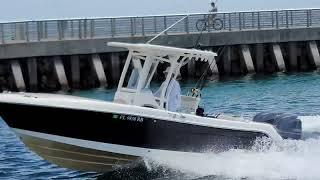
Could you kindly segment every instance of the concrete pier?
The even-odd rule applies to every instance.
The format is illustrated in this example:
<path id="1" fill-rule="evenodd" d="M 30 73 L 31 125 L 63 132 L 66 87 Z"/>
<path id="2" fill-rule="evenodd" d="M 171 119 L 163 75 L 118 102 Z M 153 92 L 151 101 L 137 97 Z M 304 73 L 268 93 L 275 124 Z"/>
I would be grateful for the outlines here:
<path id="1" fill-rule="evenodd" d="M 188 76 L 192 78 L 195 77 L 196 71 L 195 66 L 196 68 L 196 61 L 194 60 L 190 60 L 188 64 Z"/>
<path id="2" fill-rule="evenodd" d="M 295 71 L 298 70 L 298 60 L 297 56 L 298 58 L 297 51 L 297 43 L 295 42 L 289 42 L 288 45 L 289 61 L 289 65 L 288 65 L 291 71 Z"/>
<path id="3" fill-rule="evenodd" d="M 283 72 L 286 71 L 285 63 L 284 60 L 282 52 L 279 44 L 272 44 L 271 46 L 271 50 L 273 61 L 276 63 L 278 70 Z"/>
<path id="4" fill-rule="evenodd" d="M 231 75 L 231 48 L 232 47 L 229 46 L 225 47 L 225 49 L 223 53 L 222 58 L 224 73 L 226 75 Z"/>
<path id="5" fill-rule="evenodd" d="M 204 67 L 205 69 L 203 62 L 196 62 L 196 66 L 194 67 L 196 67 L 195 76 L 197 78 L 202 76 L 205 70 Z"/>
<path id="6" fill-rule="evenodd" d="M 25 91 L 26 88 L 22 72 L 20 64 L 18 60 L 12 60 L 10 63 L 11 69 L 15 82 L 16 87 L 18 90 L 19 91 Z"/>
<path id="7" fill-rule="evenodd" d="M 68 81 L 66 75 L 64 66 L 60 56 L 56 56 L 54 57 L 53 58 L 54 67 L 56 74 L 57 78 L 62 90 L 66 91 L 69 90 L 69 86 Z"/>
<path id="8" fill-rule="evenodd" d="M 257 73 L 261 73 L 264 72 L 264 45 L 262 44 L 255 44 L 254 48 L 255 50 L 255 55 L 256 71 Z"/>
<path id="9" fill-rule="evenodd" d="M 245 69 L 248 73 L 255 73 L 255 70 L 251 54 L 250 50 L 248 45 L 241 45 L 240 49 L 242 57 L 241 55 L 241 57 L 242 61 L 241 59 L 241 67 Z"/>
<path id="10" fill-rule="evenodd" d="M 99 87 L 115 86 L 118 82 L 123 64 L 120 60 L 125 58 L 127 52 L 123 52 L 83 55 L 58 56 L 40 57 L 31 57 L 20 59 L 9 59 L 10 70 L 11 76 L 8 78 L 0 73 L 0 79 L 9 84 L 2 87 L 22 91 L 26 90 L 34 92 L 39 90 L 49 92 L 55 91 L 60 88 L 66 92 L 69 88 L 76 89 L 83 89 Z M 320 53 L 317 45 L 317 41 L 312 41 L 308 42 L 295 42 L 271 44 L 251 44 L 216 47 L 211 49 L 224 49 L 220 52 L 217 62 L 207 63 L 191 60 L 188 64 L 181 72 L 183 78 L 195 78 L 201 76 L 205 70 L 209 68 L 211 72 L 207 75 L 218 76 L 236 76 L 251 73 L 262 73 L 266 72 L 270 73 L 278 71 L 298 71 L 305 71 L 312 70 L 320 66 Z M 160 72 L 157 76 L 163 76 Z M 0 70 L 2 65 L 0 63 Z M 5 66 L 1 68 L 5 69 Z"/>
<path id="11" fill-rule="evenodd" d="M 119 79 L 120 79 L 121 69 L 120 71 L 121 67 L 121 62 L 119 57 L 119 53 L 111 53 L 111 65 L 112 69 L 111 71 L 112 75 L 111 76 L 114 84 L 117 84 Z"/>
<path id="12" fill-rule="evenodd" d="M 37 66 L 37 58 L 33 57 L 29 58 L 28 57 L 27 64 L 28 73 L 29 81 L 29 89 L 31 92 L 35 92 L 38 91 L 38 75 L 37 71 L 38 73 Z"/>
<path id="13" fill-rule="evenodd" d="M 71 89 L 84 89 L 109 86 L 114 87 L 118 82 L 127 50 L 123 48 L 118 48 L 107 46 L 107 42 L 144 43 L 153 38 L 156 33 L 164 30 L 163 22 L 168 25 L 177 20 L 177 16 L 169 16 L 127 17 L 115 18 L 64 20 L 53 20 L 47 21 L 0 23 L 0 67 L 0 83 L 3 89 L 14 90 L 43 91 L 48 92 Z M 194 48 L 194 44 L 201 49 L 219 51 L 217 61 L 212 64 L 195 61 L 190 61 L 187 66 L 182 68 L 182 78 L 194 78 L 200 76 L 209 66 L 212 75 L 221 76 L 239 76 L 251 73 L 273 73 L 279 71 L 310 71 L 320 67 L 320 56 L 318 47 L 320 40 L 320 26 L 319 15 L 320 9 L 299 9 L 297 10 L 284 10 L 245 12 L 217 13 L 217 18 L 221 19 L 226 27 L 221 30 L 199 32 L 196 27 L 197 20 L 204 18 L 198 14 L 189 14 L 187 21 L 182 21 L 151 43 L 153 44 L 184 48 Z M 161 63 L 159 73 L 155 75 L 160 79 L 163 77 Z M 142 17 L 146 21 L 140 21 Z M 121 26 L 117 25 L 121 22 Z"/>
<path id="14" fill-rule="evenodd" d="M 79 89 L 80 87 L 80 63 L 79 56 L 77 55 L 73 55 L 73 57 L 72 55 L 70 59 L 71 69 L 71 74 L 72 88 L 75 89 Z"/>
<path id="15" fill-rule="evenodd" d="M 320 58 L 319 49 L 318 49 L 316 41 L 310 41 L 307 46 L 308 48 L 308 52 L 309 58 L 311 61 L 310 63 L 314 65 L 316 68 L 320 68 Z"/>
<path id="16" fill-rule="evenodd" d="M 219 71 L 218 66 L 216 60 L 212 61 L 214 62 L 208 62 L 209 67 L 210 65 L 210 70 L 212 74 L 212 76 L 214 76 L 219 75 Z"/>
<path id="17" fill-rule="evenodd" d="M 95 72 L 100 84 L 100 87 L 107 87 L 107 80 L 105 72 L 103 67 L 102 62 L 99 55 L 98 54 L 94 54 L 91 56 L 91 60 L 92 66 Z"/>

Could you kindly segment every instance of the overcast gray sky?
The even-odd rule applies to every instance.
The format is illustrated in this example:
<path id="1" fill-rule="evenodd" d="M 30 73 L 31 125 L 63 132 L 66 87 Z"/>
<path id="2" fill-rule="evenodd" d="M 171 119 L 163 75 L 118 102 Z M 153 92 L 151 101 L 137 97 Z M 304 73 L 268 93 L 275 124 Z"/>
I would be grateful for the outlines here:
<path id="1" fill-rule="evenodd" d="M 201 12 L 207 12 L 209 8 L 209 0 L 1 0 L 0 15 L 0 21 L 25 20 L 50 19 L 61 18 L 86 17 L 124 16 L 152 15 L 167 14 L 194 13 Z M 218 0 L 218 5 L 219 11 L 232 11 L 281 9 L 302 8 L 320 8 L 320 0 L 242 0 L 244 1 L 236 0 Z"/>

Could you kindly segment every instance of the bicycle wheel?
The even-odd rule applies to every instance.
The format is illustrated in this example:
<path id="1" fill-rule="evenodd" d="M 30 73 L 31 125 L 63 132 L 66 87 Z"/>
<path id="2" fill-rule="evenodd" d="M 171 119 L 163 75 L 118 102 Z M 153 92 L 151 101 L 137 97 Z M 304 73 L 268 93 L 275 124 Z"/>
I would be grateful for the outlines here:
<path id="1" fill-rule="evenodd" d="M 207 27 L 207 21 L 204 19 L 199 19 L 196 23 L 196 27 L 198 31 L 206 31 Z"/>
<path id="2" fill-rule="evenodd" d="M 213 22 L 213 28 L 216 30 L 221 30 L 223 27 L 223 21 L 220 19 L 215 19 Z"/>

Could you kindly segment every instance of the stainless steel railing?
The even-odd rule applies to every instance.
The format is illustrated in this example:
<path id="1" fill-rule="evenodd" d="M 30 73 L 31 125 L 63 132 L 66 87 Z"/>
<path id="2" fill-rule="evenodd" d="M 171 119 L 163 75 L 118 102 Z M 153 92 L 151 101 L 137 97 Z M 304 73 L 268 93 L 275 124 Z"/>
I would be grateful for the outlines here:
<path id="1" fill-rule="evenodd" d="M 80 39 L 103 38 L 122 37 L 145 36 L 152 36 L 162 31 L 186 15 L 181 15 L 155 16 L 133 17 L 105 18 L 85 19 L 45 20 L 47 21 L 30 21 L 16 22 L 0 23 L 0 44 L 23 42 L 31 42 L 57 40 Z M 320 9 L 298 9 L 296 10 L 257 11 L 246 12 L 217 13 L 215 18 L 219 19 L 223 22 L 223 26 L 221 30 L 216 30 L 212 27 L 206 28 L 206 32 L 234 31 L 272 29 L 297 28 L 304 28 L 320 26 Z M 197 22 L 201 19 L 208 19 L 209 14 L 189 14 L 188 17 L 166 32 L 165 34 L 175 34 L 198 33 L 199 31 L 196 26 Z"/>

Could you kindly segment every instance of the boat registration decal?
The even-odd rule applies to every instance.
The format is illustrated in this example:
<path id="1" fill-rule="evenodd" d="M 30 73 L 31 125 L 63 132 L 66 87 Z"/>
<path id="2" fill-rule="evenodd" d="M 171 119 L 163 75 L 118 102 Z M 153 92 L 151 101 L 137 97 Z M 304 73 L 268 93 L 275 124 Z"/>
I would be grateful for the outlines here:
<path id="1" fill-rule="evenodd" d="M 121 115 L 115 114 L 111 117 L 114 119 L 124 120 L 129 121 L 138 122 L 142 123 L 144 120 L 144 118 L 142 117 L 127 115 Z"/>

